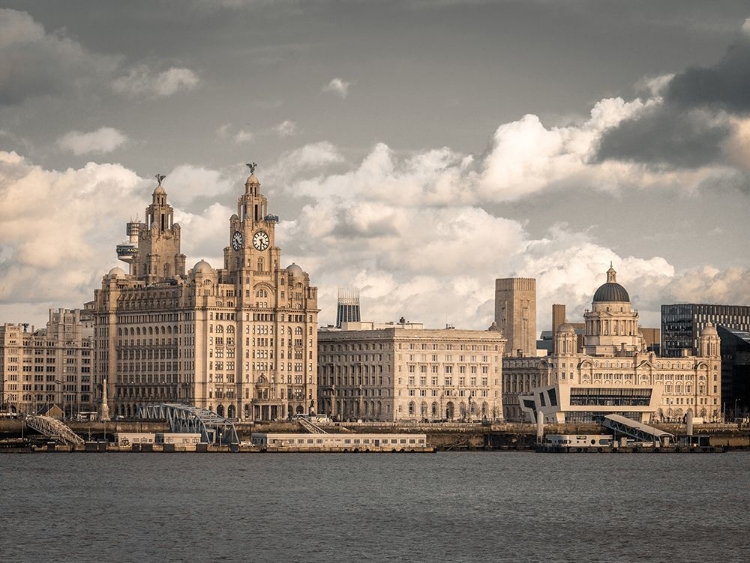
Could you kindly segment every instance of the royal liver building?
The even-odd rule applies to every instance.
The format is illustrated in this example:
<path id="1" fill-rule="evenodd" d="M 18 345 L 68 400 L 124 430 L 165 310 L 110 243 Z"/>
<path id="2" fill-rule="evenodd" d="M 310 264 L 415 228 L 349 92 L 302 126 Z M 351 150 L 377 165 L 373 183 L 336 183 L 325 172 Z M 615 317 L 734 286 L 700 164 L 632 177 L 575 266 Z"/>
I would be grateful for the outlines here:
<path id="1" fill-rule="evenodd" d="M 106 382 L 110 413 L 127 416 L 135 414 L 140 405 L 174 401 L 203 407 L 230 418 L 273 420 L 315 410 L 317 393 L 317 289 L 310 286 L 308 274 L 295 264 L 282 268 L 280 248 L 275 245 L 275 227 L 279 217 L 267 213 L 267 198 L 261 193 L 258 178 L 251 174 L 238 201 L 237 214 L 230 216 L 223 268 L 216 269 L 202 259 L 186 273 L 184 256 L 180 251 L 181 228 L 175 222 L 160 175 L 143 223 L 137 220 L 127 224 L 128 242 L 117 246 L 118 257 L 129 265 L 129 272 L 114 267 L 103 279 L 101 289 L 95 292 L 96 379 L 99 384 Z"/>

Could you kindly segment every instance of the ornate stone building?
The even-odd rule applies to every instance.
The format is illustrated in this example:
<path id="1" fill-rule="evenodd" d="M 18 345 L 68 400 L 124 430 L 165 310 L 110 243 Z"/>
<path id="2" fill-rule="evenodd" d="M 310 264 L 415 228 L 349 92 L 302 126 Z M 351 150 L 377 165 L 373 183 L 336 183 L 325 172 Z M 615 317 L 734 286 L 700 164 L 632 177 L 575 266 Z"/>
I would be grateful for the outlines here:
<path id="1" fill-rule="evenodd" d="M 555 334 L 554 352 L 550 356 L 533 358 L 513 357 L 504 359 L 504 405 L 507 417 L 512 420 L 536 420 L 537 416 L 543 416 L 547 422 L 596 422 L 606 414 L 617 413 L 645 423 L 651 420 L 681 420 L 690 410 L 697 420 L 714 421 L 720 418 L 721 364 L 718 335 L 715 327 L 707 326 L 700 337 L 698 355 L 673 358 L 661 357 L 647 350 L 639 327 L 637 311 L 632 310 L 628 292 L 616 280 L 616 272 L 610 266 L 606 282 L 595 292 L 591 310 L 584 313 L 585 327 L 583 348 L 579 351 L 575 329 L 567 322 L 560 325 Z"/>
<path id="2" fill-rule="evenodd" d="M 67 416 L 75 416 L 81 413 L 90 413 L 96 411 L 93 377 L 93 315 L 91 310 L 50 309 L 46 328 L 36 330 L 28 325 L 0 324 L 0 410 L 24 413 L 35 413 L 44 407 L 57 404 Z"/>
<path id="3" fill-rule="evenodd" d="M 396 421 L 447 420 L 451 421 L 502 420 L 501 396 L 502 360 L 505 339 L 494 324 L 489 330 L 424 329 L 422 324 L 402 322 L 396 324 L 344 323 L 341 329 L 331 327 L 320 330 L 318 337 L 319 353 L 319 400 L 321 412 L 339 420 Z"/>
<path id="4" fill-rule="evenodd" d="M 259 179 L 251 173 L 237 202 L 237 213 L 229 218 L 223 267 L 215 268 L 203 259 L 185 273 L 185 257 L 180 250 L 180 226 L 173 222 L 173 212 L 160 178 L 146 213 L 146 223 L 132 222 L 127 225 L 128 242 L 118 246 L 118 256 L 129 265 L 129 273 L 115 267 L 104 277 L 95 297 L 96 374 L 98 383 L 107 382 L 111 413 L 132 416 L 142 404 L 161 402 L 179 402 L 206 408 L 226 417 L 259 420 L 280 419 L 314 410 L 317 396 L 317 289 L 310 286 L 309 276 L 297 264 L 281 267 L 281 250 L 275 245 L 275 228 L 279 217 L 267 213 L 267 198 L 261 193 Z"/>

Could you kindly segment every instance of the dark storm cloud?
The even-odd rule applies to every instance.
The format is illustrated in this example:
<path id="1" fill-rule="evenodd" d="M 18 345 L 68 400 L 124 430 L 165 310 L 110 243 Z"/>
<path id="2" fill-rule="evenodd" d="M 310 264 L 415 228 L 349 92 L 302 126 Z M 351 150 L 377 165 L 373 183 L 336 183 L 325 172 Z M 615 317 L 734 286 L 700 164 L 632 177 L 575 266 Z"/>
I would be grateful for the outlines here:
<path id="1" fill-rule="evenodd" d="M 44 28 L 32 19 L 28 13 L 7 9 L 0 9 L 0 104 L 11 105 L 20 103 L 31 97 L 59 94 L 83 87 L 87 80 L 94 79 L 98 73 L 113 69 L 116 63 L 114 58 L 96 55 L 88 52 L 78 43 L 61 35 L 45 33 Z"/>
<path id="2" fill-rule="evenodd" d="M 672 79 L 668 85 L 665 98 L 667 102 L 684 107 L 698 107 L 721 110 L 736 114 L 744 114 L 750 111 L 750 50 L 750 39 L 743 34 L 739 40 L 729 48 L 721 61 L 714 66 L 705 68 L 689 68 Z"/>
<path id="3" fill-rule="evenodd" d="M 721 157 L 721 144 L 731 132 L 731 126 L 725 122 L 719 121 L 699 110 L 691 110 L 683 111 L 667 104 L 652 109 L 634 119 L 626 120 L 603 134 L 598 149 L 598 161 L 612 159 L 639 162 L 654 165 L 666 164 L 683 168 L 695 168 L 711 164 Z"/>
<path id="4" fill-rule="evenodd" d="M 662 103 L 633 118 L 624 121 L 603 134 L 596 156 L 597 161 L 612 159 L 689 168 L 698 167 L 722 161 L 722 143 L 732 134 L 733 128 L 729 120 L 732 115 L 743 116 L 750 111 L 750 39 L 744 33 L 728 49 L 724 56 L 717 64 L 706 67 L 691 67 L 673 77 L 666 86 Z"/>

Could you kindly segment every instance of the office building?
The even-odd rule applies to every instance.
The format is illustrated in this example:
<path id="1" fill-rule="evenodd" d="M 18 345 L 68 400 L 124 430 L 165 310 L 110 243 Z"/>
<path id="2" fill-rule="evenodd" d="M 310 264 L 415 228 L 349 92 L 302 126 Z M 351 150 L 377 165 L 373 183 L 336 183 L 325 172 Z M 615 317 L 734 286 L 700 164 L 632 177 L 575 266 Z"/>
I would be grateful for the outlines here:
<path id="1" fill-rule="evenodd" d="M 33 414 L 57 405 L 65 417 L 74 417 L 83 413 L 88 416 L 97 410 L 92 370 L 93 364 L 93 314 L 91 310 L 50 309 L 46 328 L 36 330 L 26 324 L 0 324 L 0 409 L 13 412 Z"/>
<path id="2" fill-rule="evenodd" d="M 410 421 L 459 421 L 502 420 L 501 388 L 502 360 L 505 339 L 494 324 L 489 330 L 425 329 L 422 324 L 408 323 L 402 319 L 399 323 L 378 324 L 372 323 L 344 323 L 340 329 L 331 327 L 322 329 L 318 333 L 319 359 L 319 401 L 321 412 L 335 419 L 391 422 Z"/>
<path id="3" fill-rule="evenodd" d="M 309 276 L 296 263 L 283 268 L 280 248 L 275 245 L 275 227 L 279 217 L 268 213 L 266 196 L 261 193 L 259 179 L 251 173 L 237 202 L 237 213 L 227 219 L 227 245 L 223 250 L 223 266 L 215 268 L 203 259 L 185 272 L 185 258 L 180 249 L 181 229 L 173 220 L 173 213 L 160 175 L 143 223 L 132 221 L 127 226 L 128 241 L 117 246 L 118 257 L 129 265 L 128 273 L 116 266 L 105 277 L 95 295 L 96 383 L 106 383 L 111 415 L 134 416 L 142 405 L 164 402 L 186 403 L 211 410 L 222 416 L 254 420 L 275 420 L 314 410 L 317 397 L 317 289 L 310 286 Z"/>
<path id="4" fill-rule="evenodd" d="M 684 352 L 696 354 L 698 345 L 698 339 L 701 332 L 708 324 L 746 332 L 750 332 L 750 306 L 732 305 L 690 304 L 672 304 L 661 306 L 661 355 L 668 357 L 680 357 Z"/>

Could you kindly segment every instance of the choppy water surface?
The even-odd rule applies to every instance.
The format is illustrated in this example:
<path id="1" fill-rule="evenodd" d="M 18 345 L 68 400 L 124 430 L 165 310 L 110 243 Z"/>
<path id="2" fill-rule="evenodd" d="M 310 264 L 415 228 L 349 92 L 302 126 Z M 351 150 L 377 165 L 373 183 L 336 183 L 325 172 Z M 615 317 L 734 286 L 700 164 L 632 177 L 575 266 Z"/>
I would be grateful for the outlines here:
<path id="1" fill-rule="evenodd" d="M 750 561 L 750 453 L 629 455 L 551 455 L 527 453 L 466 452 L 429 454 L 50 454 L 0 455 L 0 561 L 221 561 L 335 562 L 373 561 L 718 561 Z"/>

